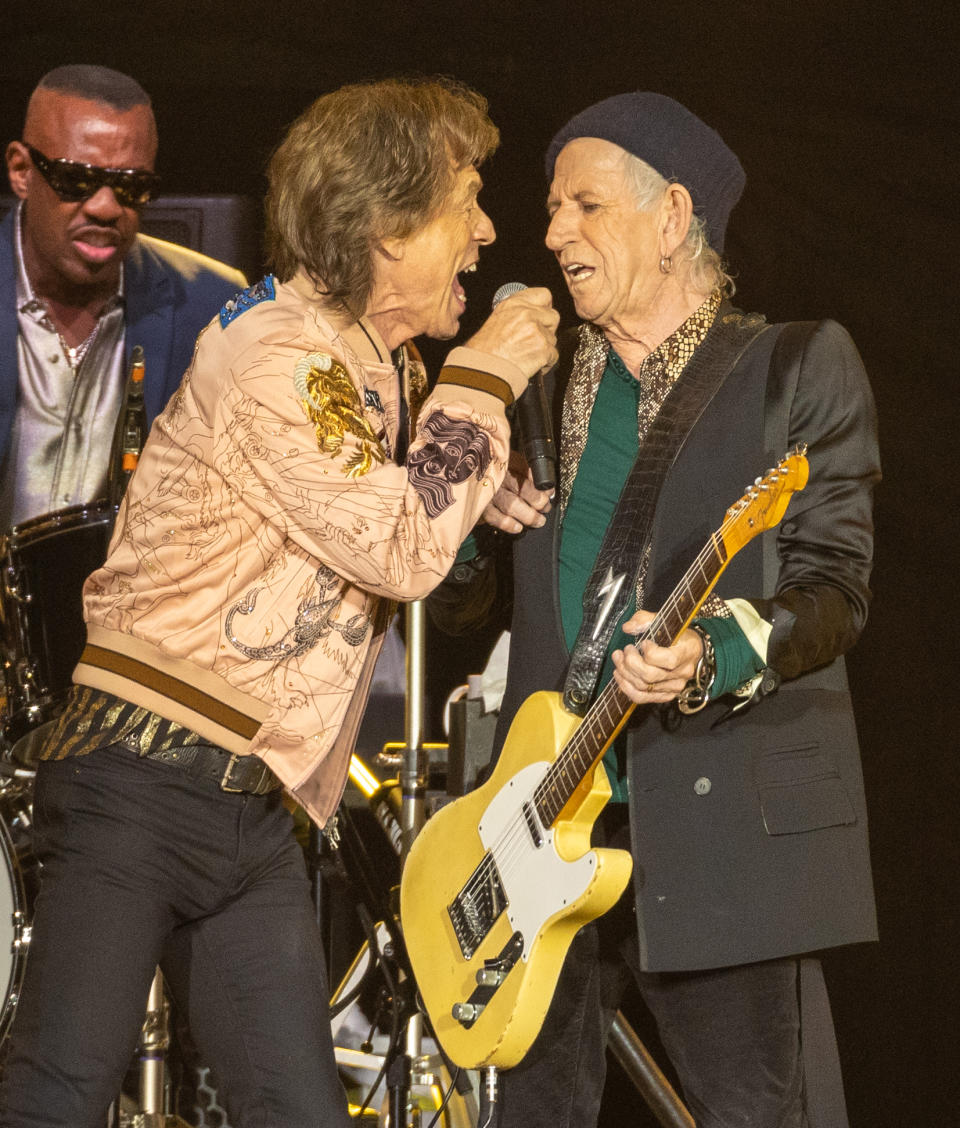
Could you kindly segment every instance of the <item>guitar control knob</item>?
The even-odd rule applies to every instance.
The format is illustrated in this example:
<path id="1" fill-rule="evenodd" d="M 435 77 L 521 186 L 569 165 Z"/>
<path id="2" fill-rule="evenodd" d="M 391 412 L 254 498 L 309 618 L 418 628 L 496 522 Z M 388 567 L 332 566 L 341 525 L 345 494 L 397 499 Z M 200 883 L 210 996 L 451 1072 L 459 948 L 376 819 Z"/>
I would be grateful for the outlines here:
<path id="1" fill-rule="evenodd" d="M 476 981 L 479 986 L 495 987 L 500 985 L 505 977 L 504 971 L 494 968 L 484 968 L 477 971 L 476 976 Z"/>
<path id="2" fill-rule="evenodd" d="M 451 1012 L 454 1019 L 462 1024 L 474 1021 L 480 1014 L 484 1008 L 482 1004 L 465 1003 L 455 1003 Z"/>

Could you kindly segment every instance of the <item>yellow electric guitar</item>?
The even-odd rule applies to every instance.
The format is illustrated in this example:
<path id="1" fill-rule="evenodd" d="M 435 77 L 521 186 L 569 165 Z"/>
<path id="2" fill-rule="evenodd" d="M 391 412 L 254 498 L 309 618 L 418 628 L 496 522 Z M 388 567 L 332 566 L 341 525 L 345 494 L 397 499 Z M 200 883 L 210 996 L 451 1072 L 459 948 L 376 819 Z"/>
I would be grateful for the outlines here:
<path id="1" fill-rule="evenodd" d="M 592 825 L 611 793 L 601 758 L 635 706 L 611 680 L 583 718 L 566 711 L 559 693 L 539 692 L 530 696 L 517 711 L 492 777 L 477 790 L 438 810 L 417 836 L 406 861 L 401 884 L 401 919 L 409 957 L 424 1005 L 443 1050 L 457 1066 L 470 1068 L 514 1066 L 524 1055 L 542 1026 L 570 942 L 580 927 L 612 907 L 631 877 L 631 855 L 621 850 L 589 849 Z M 645 636 L 669 646 L 689 623 L 734 554 L 754 536 L 778 524 L 794 491 L 803 490 L 809 473 L 804 447 L 798 447 L 728 510 L 724 520 L 652 622 Z"/>

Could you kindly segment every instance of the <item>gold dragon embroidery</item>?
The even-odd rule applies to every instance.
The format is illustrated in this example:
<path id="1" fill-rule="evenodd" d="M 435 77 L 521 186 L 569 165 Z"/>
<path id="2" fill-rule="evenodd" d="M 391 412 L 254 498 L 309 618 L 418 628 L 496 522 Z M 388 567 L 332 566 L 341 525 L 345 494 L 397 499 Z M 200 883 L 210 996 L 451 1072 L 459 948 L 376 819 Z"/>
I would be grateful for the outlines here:
<path id="1" fill-rule="evenodd" d="M 384 463 L 385 455 L 382 446 L 363 414 L 359 398 L 345 368 L 330 355 L 318 352 L 309 354 L 296 363 L 294 374 L 294 384 L 308 418 L 313 423 L 320 452 L 336 455 L 340 455 L 346 433 L 352 435 L 359 443 L 360 449 L 348 458 L 344 468 L 347 475 L 353 478 L 366 474 L 375 462 Z"/>

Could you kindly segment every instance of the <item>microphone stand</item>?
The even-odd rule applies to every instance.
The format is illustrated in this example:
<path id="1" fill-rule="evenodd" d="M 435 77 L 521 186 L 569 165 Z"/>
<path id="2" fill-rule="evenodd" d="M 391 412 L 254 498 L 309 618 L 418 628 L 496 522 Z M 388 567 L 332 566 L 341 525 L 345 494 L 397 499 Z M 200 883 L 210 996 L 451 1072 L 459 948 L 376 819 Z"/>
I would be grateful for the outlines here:
<path id="1" fill-rule="evenodd" d="M 428 773 L 428 759 L 424 744 L 425 654 L 426 615 L 424 602 L 419 600 L 405 605 L 406 643 L 405 676 L 406 680 L 404 749 L 399 775 L 401 790 L 401 869 L 417 834 L 425 822 L 425 802 Z M 413 1064 L 422 1054 L 423 1018 L 412 997 L 415 986 L 412 981 L 406 985 L 411 996 L 405 1003 L 406 1022 L 402 1052 L 395 1052 L 387 1071 L 387 1086 L 389 1095 L 390 1125 L 399 1127 L 407 1124 Z M 419 1110 L 414 1111 L 414 1128 L 420 1123 Z"/>

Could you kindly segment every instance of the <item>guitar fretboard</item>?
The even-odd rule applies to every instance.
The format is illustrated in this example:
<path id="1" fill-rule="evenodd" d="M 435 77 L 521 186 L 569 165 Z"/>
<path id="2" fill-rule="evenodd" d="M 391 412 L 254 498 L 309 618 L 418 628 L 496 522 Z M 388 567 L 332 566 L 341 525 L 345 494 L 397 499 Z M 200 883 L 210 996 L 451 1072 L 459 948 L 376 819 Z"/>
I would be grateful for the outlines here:
<path id="1" fill-rule="evenodd" d="M 612 679 L 605 687 L 534 792 L 534 802 L 542 825 L 548 827 L 552 824 L 586 778 L 636 706 Z M 727 555 L 722 538 L 714 533 L 644 633 L 636 639 L 637 643 L 650 639 L 664 648 L 672 644 L 706 598 L 727 562 Z"/>

